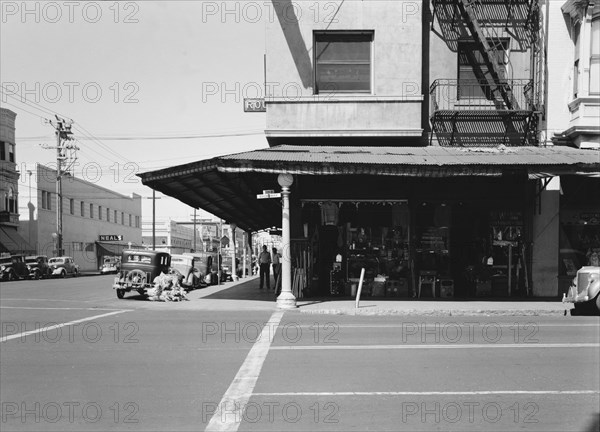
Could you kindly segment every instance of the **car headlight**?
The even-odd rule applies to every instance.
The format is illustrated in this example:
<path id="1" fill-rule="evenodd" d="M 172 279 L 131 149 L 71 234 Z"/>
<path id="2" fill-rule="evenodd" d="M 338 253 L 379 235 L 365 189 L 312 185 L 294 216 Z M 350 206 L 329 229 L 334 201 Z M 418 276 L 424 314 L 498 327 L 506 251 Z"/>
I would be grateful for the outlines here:
<path id="1" fill-rule="evenodd" d="M 0 267 L 0 271 L 2 271 L 2 272 L 7 268 L 3 265 L 1 266 Z"/>
<path id="2" fill-rule="evenodd" d="M 27 265 L 27 270 L 29 271 L 33 270 L 32 269 L 30 265 Z"/>

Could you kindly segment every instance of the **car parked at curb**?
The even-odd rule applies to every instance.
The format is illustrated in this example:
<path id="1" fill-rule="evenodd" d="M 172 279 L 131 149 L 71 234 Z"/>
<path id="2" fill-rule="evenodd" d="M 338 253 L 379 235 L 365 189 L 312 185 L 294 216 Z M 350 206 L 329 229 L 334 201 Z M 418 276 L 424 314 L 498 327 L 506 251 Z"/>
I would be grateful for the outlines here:
<path id="1" fill-rule="evenodd" d="M 146 295 L 147 290 L 154 288 L 154 279 L 162 273 L 169 274 L 171 261 L 171 257 L 169 253 L 150 250 L 123 250 L 121 260 L 121 270 L 114 280 L 113 287 L 116 291 L 117 298 L 122 299 L 129 291 L 136 291 L 141 295 Z"/>
<path id="2" fill-rule="evenodd" d="M 24 255 L 10 255 L 12 256 L 0 258 L 0 279 L 3 281 L 10 281 L 22 279 L 29 277 L 29 273 L 25 259 Z"/>
<path id="3" fill-rule="evenodd" d="M 583 312 L 587 311 L 591 312 L 595 309 L 600 314 L 600 267 L 596 266 L 584 266 L 578 270 L 567 295 L 563 294 L 562 303 L 574 303 L 575 309 Z"/>
<path id="4" fill-rule="evenodd" d="M 60 257 L 54 257 L 49 259 L 48 263 L 50 267 L 52 277 L 60 277 L 64 278 L 68 275 L 71 275 L 75 277 L 79 275 L 79 266 L 75 264 L 73 258 L 68 256 L 64 256 Z"/>
<path id="5" fill-rule="evenodd" d="M 51 273 L 50 267 L 48 263 L 48 257 L 44 255 L 37 255 L 35 256 L 30 256 L 26 257 L 26 264 L 29 272 L 28 277 L 31 279 L 41 279 L 45 278 L 50 277 Z"/>
<path id="6" fill-rule="evenodd" d="M 100 269 L 100 273 L 103 274 L 115 273 L 115 274 L 119 273 L 121 266 L 121 257 L 111 256 L 104 256 L 102 265 Z"/>

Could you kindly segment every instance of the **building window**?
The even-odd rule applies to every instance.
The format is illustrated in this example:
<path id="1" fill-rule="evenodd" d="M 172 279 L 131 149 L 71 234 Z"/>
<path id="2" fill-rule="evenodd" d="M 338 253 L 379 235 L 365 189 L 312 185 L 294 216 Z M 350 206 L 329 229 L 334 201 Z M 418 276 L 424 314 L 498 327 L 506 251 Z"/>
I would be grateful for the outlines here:
<path id="1" fill-rule="evenodd" d="M 93 209 L 94 211 L 93 205 L 91 202 L 89 206 L 90 218 L 94 218 L 94 214 Z"/>
<path id="2" fill-rule="evenodd" d="M 478 46 L 475 42 L 467 41 L 459 41 L 458 46 L 458 80 L 457 99 L 484 99 L 493 100 L 494 96 L 492 91 L 490 71 L 484 58 Z M 507 37 L 499 39 L 488 39 L 487 43 L 491 46 L 496 48 L 495 57 L 496 62 L 499 66 L 500 70 L 496 72 L 500 78 L 506 77 L 506 66 L 508 62 L 508 49 L 510 41 Z"/>
<path id="3" fill-rule="evenodd" d="M 8 159 L 9 161 L 14 163 L 16 159 L 15 158 L 15 144 L 11 143 L 8 143 Z"/>
<path id="4" fill-rule="evenodd" d="M 125 223 L 124 212 L 121 212 L 121 224 L 124 225 L 125 225 Z"/>
<path id="5" fill-rule="evenodd" d="M 110 210 L 108 207 L 106 210 L 106 218 L 107 222 L 110 222 Z"/>
<path id="6" fill-rule="evenodd" d="M 42 201 L 41 205 L 42 209 L 46 209 L 47 196 L 47 192 L 46 191 L 42 191 Z M 7 209 L 7 206 L 6 207 Z"/>
<path id="7" fill-rule="evenodd" d="M 135 227 L 138 228 L 140 227 L 140 218 L 139 216 L 135 216 Z"/>
<path id="8" fill-rule="evenodd" d="M 118 223 L 118 217 L 117 219 L 118 214 L 117 210 L 114 210 L 114 216 L 113 214 L 114 218 L 113 219 L 114 223 Z"/>
<path id="9" fill-rule="evenodd" d="M 98 211 L 99 217 L 98 215 L 99 220 L 102 220 L 102 210 L 103 212 L 102 206 L 98 206 Z"/>
<path id="10" fill-rule="evenodd" d="M 578 94 L 579 74 L 579 62 L 580 40 L 580 31 L 581 27 L 580 24 L 576 24 L 573 28 L 573 40 L 575 47 L 574 59 L 573 72 L 573 97 L 577 98 Z"/>
<path id="11" fill-rule="evenodd" d="M 83 243 L 81 242 L 73 242 L 72 246 L 72 250 L 75 251 L 82 251 L 83 249 Z"/>
<path id="12" fill-rule="evenodd" d="M 46 209 L 51 210 L 52 210 L 52 194 L 51 192 L 47 192 L 47 196 Z"/>
<path id="13" fill-rule="evenodd" d="M 70 199 L 69 202 L 69 206 L 71 216 L 72 215 L 74 215 L 74 199 Z"/>
<path id="14" fill-rule="evenodd" d="M 17 213 L 18 206 L 17 203 L 17 197 L 15 193 L 13 188 L 10 188 L 8 193 L 5 197 L 5 209 L 9 211 L 11 213 Z"/>
<path id="15" fill-rule="evenodd" d="M 589 88 L 590 94 L 600 94 L 600 16 L 594 16 L 591 27 L 591 44 L 590 65 Z"/>
<path id="16" fill-rule="evenodd" d="M 375 34 L 371 31 L 330 31 L 326 32 L 314 32 L 315 93 L 341 92 L 354 93 L 371 93 L 371 85 L 372 43 Z"/>
<path id="17" fill-rule="evenodd" d="M 129 226 L 132 226 L 132 216 L 131 214 L 127 215 L 130 217 L 128 217 L 129 221 Z"/>
<path id="18" fill-rule="evenodd" d="M 4 141 L 0 141 L 0 160 L 2 160 L 2 161 L 6 160 L 6 146 L 5 148 L 6 143 Z"/>
<path id="19" fill-rule="evenodd" d="M 84 204 L 85 204 L 82 200 L 80 203 L 80 216 L 83 217 L 84 217 L 85 213 L 85 211 Z"/>

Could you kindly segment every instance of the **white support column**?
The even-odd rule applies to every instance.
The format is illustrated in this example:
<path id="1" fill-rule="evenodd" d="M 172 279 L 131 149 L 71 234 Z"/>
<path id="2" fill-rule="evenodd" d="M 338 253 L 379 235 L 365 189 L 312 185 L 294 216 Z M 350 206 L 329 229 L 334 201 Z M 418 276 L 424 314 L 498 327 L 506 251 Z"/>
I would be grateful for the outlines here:
<path id="1" fill-rule="evenodd" d="M 282 188 L 282 200 L 283 204 L 282 211 L 282 256 L 281 260 L 282 266 L 281 274 L 282 288 L 281 292 L 277 299 L 277 304 L 280 309 L 291 309 L 296 308 L 296 299 L 292 292 L 291 267 L 291 251 L 289 209 L 289 198 L 290 192 L 289 188 L 293 183 L 293 176 L 289 174 L 280 174 L 277 181 Z"/>

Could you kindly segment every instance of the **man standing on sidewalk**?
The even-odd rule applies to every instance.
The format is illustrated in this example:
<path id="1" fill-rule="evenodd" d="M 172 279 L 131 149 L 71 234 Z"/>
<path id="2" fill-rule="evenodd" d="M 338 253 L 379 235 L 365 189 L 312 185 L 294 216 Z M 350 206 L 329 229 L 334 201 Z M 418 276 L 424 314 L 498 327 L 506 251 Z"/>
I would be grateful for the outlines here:
<path id="1" fill-rule="evenodd" d="M 263 289 L 264 283 L 266 278 L 266 286 L 267 290 L 270 290 L 270 274 L 271 256 L 267 249 L 267 246 L 263 245 L 262 251 L 259 256 L 258 260 L 260 268 L 260 289 Z"/>

